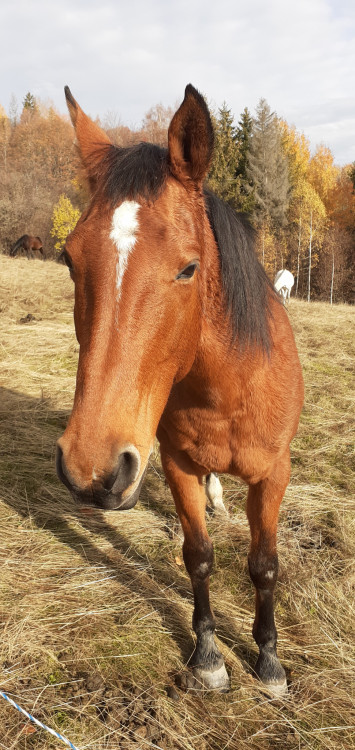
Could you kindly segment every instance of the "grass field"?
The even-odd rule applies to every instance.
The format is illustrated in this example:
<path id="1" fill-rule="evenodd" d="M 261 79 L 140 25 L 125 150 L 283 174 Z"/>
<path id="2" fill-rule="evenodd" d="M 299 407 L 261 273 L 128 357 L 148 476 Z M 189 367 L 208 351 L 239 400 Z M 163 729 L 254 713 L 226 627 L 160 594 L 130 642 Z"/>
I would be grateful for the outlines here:
<path id="1" fill-rule="evenodd" d="M 219 641 L 233 685 L 228 695 L 183 693 L 166 690 L 173 685 L 173 673 L 183 668 L 193 649 L 191 588 L 181 557 L 181 543 L 172 499 L 165 485 L 157 453 L 151 462 L 139 505 L 132 511 L 81 516 L 75 510 L 66 489 L 56 479 L 54 464 L 55 443 L 64 428 L 73 397 L 78 349 L 72 323 L 73 288 L 66 269 L 53 263 L 0 257 L 0 456 L 1 614 L 0 687 L 41 721 L 65 735 L 76 747 L 106 750 L 158 748 L 184 750 L 284 750 L 300 748 L 350 750 L 355 744 L 354 687 L 354 524 L 355 488 L 354 453 L 355 308 L 291 301 L 289 312 L 297 339 L 306 382 L 306 399 L 299 432 L 292 445 L 293 474 L 281 508 L 279 532 L 280 575 L 275 602 L 280 655 L 291 686 L 287 700 L 269 700 L 250 672 L 258 653 L 251 634 L 255 600 L 247 569 L 248 528 L 245 516 L 245 487 L 238 482 L 222 476 L 229 521 L 210 517 L 208 524 L 215 547 L 215 571 L 210 585 Z M 57 750 L 65 745 L 37 728 L 0 698 L 0 749 Z"/>

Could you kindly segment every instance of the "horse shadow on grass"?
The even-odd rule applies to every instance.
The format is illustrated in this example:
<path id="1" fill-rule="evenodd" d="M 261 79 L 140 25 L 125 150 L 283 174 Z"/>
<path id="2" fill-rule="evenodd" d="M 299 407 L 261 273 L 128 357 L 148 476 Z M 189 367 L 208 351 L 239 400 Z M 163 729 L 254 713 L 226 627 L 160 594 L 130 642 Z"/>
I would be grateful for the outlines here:
<path id="1" fill-rule="evenodd" d="M 60 498 L 54 497 L 63 491 L 55 472 L 55 443 L 65 427 L 69 413 L 63 410 L 54 409 L 50 401 L 31 397 L 8 389 L 0 388 L 0 445 L 2 457 L 0 465 L 1 500 L 24 518 L 29 518 L 39 528 L 48 530 L 56 539 L 70 547 L 88 563 L 94 566 L 102 565 L 114 572 L 116 580 L 136 597 L 144 598 L 159 614 L 163 623 L 180 651 L 183 663 L 187 663 L 194 649 L 194 640 L 185 608 L 171 598 L 171 589 L 190 605 L 192 617 L 193 599 L 189 580 L 180 570 L 176 570 L 161 559 L 150 560 L 150 566 L 142 565 L 142 554 L 135 543 L 108 521 L 104 512 L 95 511 L 93 516 L 86 517 L 77 512 L 68 494 L 62 505 Z M 218 604 L 214 595 L 212 603 L 217 625 L 217 635 L 241 662 L 246 671 L 250 672 L 250 664 L 256 657 L 256 648 L 251 652 L 251 642 L 238 633 L 234 620 Z M 141 495 L 141 505 L 166 520 L 166 534 L 174 516 L 172 499 L 164 484 L 163 473 L 153 466 L 148 471 Z M 89 539 L 85 532 L 93 532 L 111 545 L 115 549 L 114 559 Z M 82 529 L 82 533 L 68 522 L 68 516 L 75 519 Z M 135 509 L 124 512 L 135 514 Z M 14 492 L 14 486 L 18 488 L 18 492 Z"/>

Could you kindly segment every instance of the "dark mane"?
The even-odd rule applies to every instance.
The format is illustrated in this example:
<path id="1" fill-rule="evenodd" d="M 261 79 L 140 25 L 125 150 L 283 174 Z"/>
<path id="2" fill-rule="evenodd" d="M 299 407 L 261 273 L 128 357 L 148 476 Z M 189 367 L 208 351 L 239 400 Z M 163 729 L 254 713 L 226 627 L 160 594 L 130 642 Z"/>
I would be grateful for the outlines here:
<path id="1" fill-rule="evenodd" d="M 21 246 L 24 240 L 27 239 L 28 235 L 26 234 L 20 237 L 13 246 L 12 250 L 14 250 Z"/>
<path id="2" fill-rule="evenodd" d="M 266 352 L 270 353 L 270 334 L 269 329 L 270 311 L 269 302 L 272 295 L 276 297 L 273 287 L 256 255 L 255 248 L 255 232 L 245 215 L 236 213 L 229 205 L 225 203 L 209 190 L 204 190 L 206 210 L 209 220 L 218 248 L 220 257 L 222 281 L 227 311 L 230 317 L 233 335 L 233 339 L 238 339 L 241 346 L 248 345 L 256 345 Z"/>
<path id="3" fill-rule="evenodd" d="M 164 186 L 169 170 L 167 156 L 167 150 L 153 144 L 142 142 L 131 147 L 123 148 L 111 145 L 107 147 L 106 154 L 100 164 L 101 174 L 101 186 L 106 198 L 113 207 L 123 200 L 134 200 L 142 198 L 148 201 L 156 200 Z"/>
<path id="4" fill-rule="evenodd" d="M 268 353 L 270 349 L 269 320 L 270 317 L 269 304 L 270 295 L 274 293 L 272 285 L 258 260 L 254 249 L 255 241 L 255 233 L 248 221 L 242 214 L 238 214 L 209 190 L 204 190 L 206 211 L 215 237 L 220 257 L 222 280 L 227 312 L 230 316 L 233 338 L 238 340 L 241 345 L 256 345 Z M 142 199 L 154 202 L 162 191 L 169 172 L 168 155 L 167 150 L 153 144 L 143 142 L 131 147 L 123 148 L 111 145 L 107 147 L 106 153 L 100 164 L 99 182 L 106 199 L 113 206 L 127 199 L 133 200 Z"/>

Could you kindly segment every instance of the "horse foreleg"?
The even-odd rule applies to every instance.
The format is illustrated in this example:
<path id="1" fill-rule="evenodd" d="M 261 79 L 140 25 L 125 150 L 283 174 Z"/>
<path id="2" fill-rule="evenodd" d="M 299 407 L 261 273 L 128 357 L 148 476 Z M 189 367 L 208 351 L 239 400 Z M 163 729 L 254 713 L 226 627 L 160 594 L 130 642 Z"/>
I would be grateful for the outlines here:
<path id="1" fill-rule="evenodd" d="M 166 478 L 171 489 L 184 534 L 183 553 L 184 561 L 191 580 L 194 598 L 193 626 L 197 639 L 195 650 L 190 660 L 189 664 L 198 683 L 194 687 L 202 686 L 208 689 L 216 689 L 222 691 L 229 690 L 229 678 L 224 663 L 223 657 L 214 640 L 215 622 L 210 605 L 209 596 L 209 578 L 213 563 L 213 546 L 208 534 L 205 520 L 206 498 L 202 480 L 193 475 L 184 471 L 185 466 L 180 465 L 162 450 L 162 462 Z"/>
<path id="2" fill-rule="evenodd" d="M 263 683 L 267 685 L 270 691 L 276 695 L 281 695 L 287 693 L 287 685 L 285 672 L 277 656 L 277 632 L 275 626 L 273 596 L 278 574 L 277 544 L 276 539 L 279 507 L 290 478 L 290 459 L 289 452 L 278 463 L 269 477 L 255 485 L 250 485 L 247 503 L 247 512 L 251 533 L 251 545 L 248 559 L 250 575 L 256 589 L 256 610 L 253 628 L 253 636 L 259 648 L 259 656 L 254 670 Z"/>

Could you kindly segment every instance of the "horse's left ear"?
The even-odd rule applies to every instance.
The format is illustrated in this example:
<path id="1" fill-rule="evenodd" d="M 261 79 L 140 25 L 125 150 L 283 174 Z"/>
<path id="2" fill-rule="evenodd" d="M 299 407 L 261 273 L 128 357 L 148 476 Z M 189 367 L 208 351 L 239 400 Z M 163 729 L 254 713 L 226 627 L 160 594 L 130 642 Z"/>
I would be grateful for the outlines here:
<path id="1" fill-rule="evenodd" d="M 205 101 L 201 94 L 190 84 L 186 87 L 184 100 L 171 121 L 168 132 L 169 161 L 171 170 L 175 177 L 183 182 L 191 181 L 200 186 L 207 173 L 212 158 L 214 137 L 213 128 L 210 115 Z"/>
<path id="2" fill-rule="evenodd" d="M 72 95 L 68 86 L 65 86 L 65 94 L 70 117 L 75 130 L 78 146 L 81 157 L 91 188 L 94 189 L 100 169 L 100 165 L 107 151 L 107 148 L 112 144 L 109 138 L 104 131 L 85 114 Z"/>

